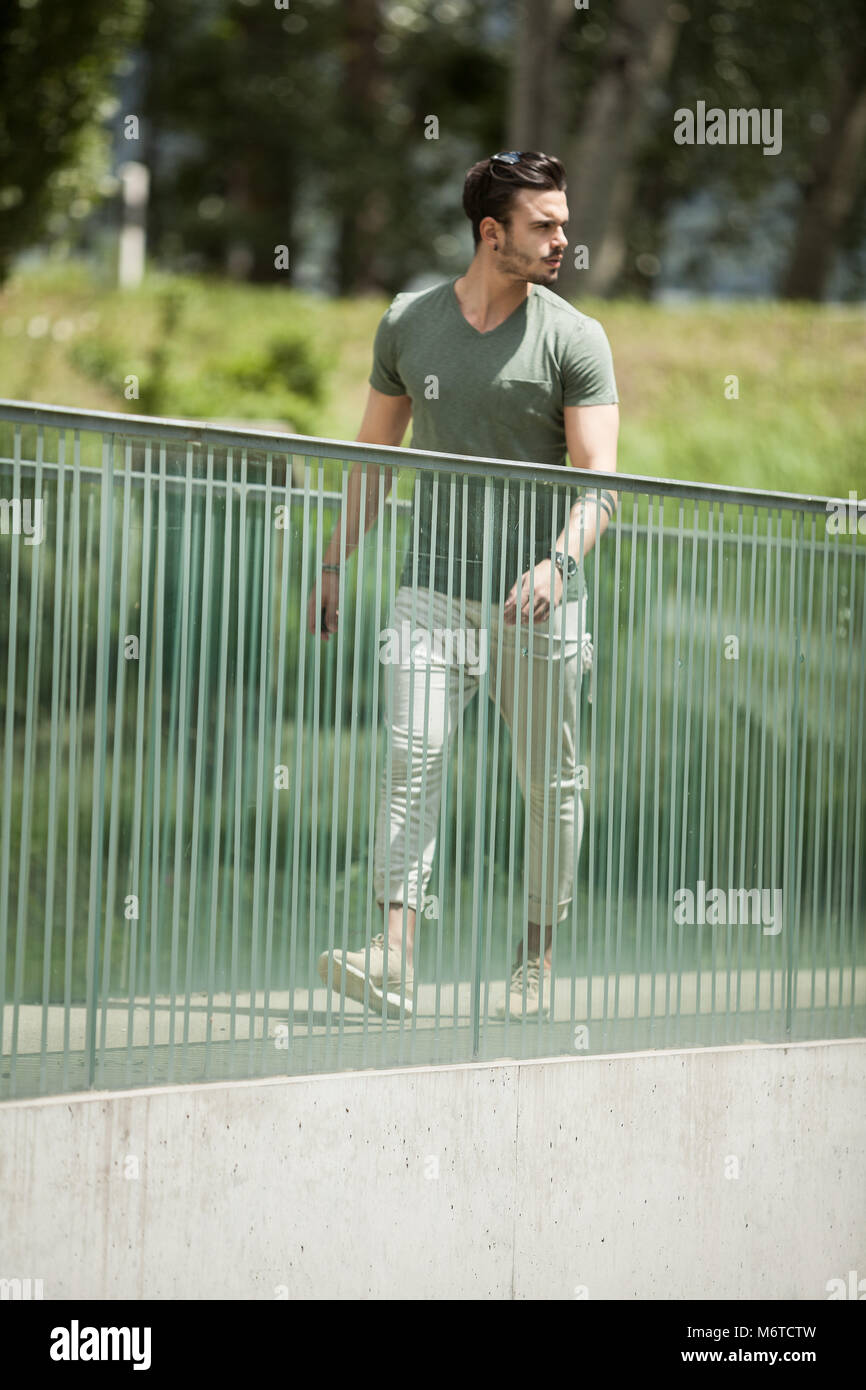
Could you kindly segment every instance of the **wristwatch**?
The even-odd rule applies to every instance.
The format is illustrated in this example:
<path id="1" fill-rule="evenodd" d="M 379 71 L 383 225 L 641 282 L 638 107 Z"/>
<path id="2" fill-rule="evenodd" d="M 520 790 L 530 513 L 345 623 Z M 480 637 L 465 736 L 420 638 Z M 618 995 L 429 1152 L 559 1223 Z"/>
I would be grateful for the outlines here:
<path id="1" fill-rule="evenodd" d="M 561 552 L 555 552 L 554 562 L 563 577 L 564 581 L 570 579 L 577 574 L 578 568 L 577 561 L 569 554 L 564 554 Z"/>

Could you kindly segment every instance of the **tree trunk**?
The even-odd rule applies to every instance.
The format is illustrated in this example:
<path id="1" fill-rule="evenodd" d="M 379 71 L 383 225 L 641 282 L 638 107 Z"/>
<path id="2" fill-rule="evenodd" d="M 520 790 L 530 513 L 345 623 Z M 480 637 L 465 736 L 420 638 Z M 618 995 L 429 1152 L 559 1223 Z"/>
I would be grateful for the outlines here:
<path id="1" fill-rule="evenodd" d="M 623 270 L 627 249 L 627 234 L 636 192 L 637 174 L 635 166 L 649 109 L 649 96 L 670 72 L 680 32 L 680 22 L 669 17 L 667 0 L 618 0 L 612 29 L 595 82 L 588 93 L 579 130 L 568 150 L 569 245 L 557 289 L 567 297 L 610 294 Z M 587 246 L 589 263 L 586 269 L 574 269 L 575 247 Z"/>
<path id="2" fill-rule="evenodd" d="M 380 189 L 371 184 L 369 174 L 371 164 L 358 151 L 375 150 L 379 111 L 383 94 L 381 64 L 375 41 L 381 31 L 379 0 L 347 0 L 344 5 L 345 19 L 343 70 L 344 128 L 353 133 L 347 149 L 355 155 L 355 168 L 346 172 L 340 188 L 342 207 L 338 215 L 338 242 L 336 255 L 338 291 L 342 296 L 380 289 L 375 268 L 377 245 L 388 216 L 387 201 Z"/>
<path id="3" fill-rule="evenodd" d="M 565 129 L 563 115 L 563 78 L 560 46 L 563 35 L 576 14 L 572 0 L 520 0 L 515 29 L 514 49 L 515 60 L 511 70 L 507 132 L 507 148 L 536 150 L 562 158 L 561 148 Z"/>
<path id="4" fill-rule="evenodd" d="M 791 255 L 781 283 L 781 298 L 819 301 L 823 297 L 836 255 L 839 239 L 851 211 L 860 186 L 866 142 L 866 56 L 861 49 L 855 56 L 842 76 L 828 129 L 816 145 Z"/>

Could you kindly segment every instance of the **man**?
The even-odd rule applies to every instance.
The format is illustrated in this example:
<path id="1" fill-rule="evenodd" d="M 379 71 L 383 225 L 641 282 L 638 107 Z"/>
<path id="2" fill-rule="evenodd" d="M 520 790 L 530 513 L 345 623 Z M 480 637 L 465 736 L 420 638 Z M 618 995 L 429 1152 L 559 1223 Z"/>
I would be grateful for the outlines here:
<path id="1" fill-rule="evenodd" d="M 618 425 L 617 394 L 609 345 L 600 324 L 580 313 L 552 291 L 565 250 L 568 213 L 563 165 L 542 153 L 511 151 L 478 162 L 466 174 L 462 205 L 472 224 L 475 254 L 466 274 L 428 291 L 397 295 L 377 328 L 369 397 L 357 441 L 398 447 L 413 416 L 412 447 L 433 451 L 567 466 L 566 449 L 574 468 L 615 472 Z M 427 618 L 432 588 L 434 624 L 479 636 L 485 584 L 491 596 L 489 667 L 499 673 L 499 711 L 511 730 L 518 777 L 529 817 L 527 952 L 521 947 L 501 1016 L 548 1013 L 553 926 L 567 916 L 583 829 L 583 808 L 576 782 L 576 720 L 579 686 L 584 667 L 586 594 L 581 560 L 607 526 L 617 502 L 612 492 L 582 496 L 567 514 L 563 491 L 541 486 L 535 492 L 535 526 L 530 525 L 529 485 L 510 485 L 506 515 L 502 479 L 495 481 L 492 526 L 484 505 L 486 479 L 472 476 L 465 516 L 463 479 L 439 481 L 434 534 L 434 475 L 424 472 L 419 488 L 418 553 L 410 546 L 391 616 L 391 629 Z M 362 951 L 324 953 L 318 967 L 325 983 L 389 1015 L 414 1007 L 414 930 L 431 875 L 445 758 L 451 733 L 479 680 L 429 646 L 395 663 L 386 719 L 391 755 L 389 786 L 383 781 L 376 831 L 376 894 L 387 928 Z M 321 581 L 321 633 L 325 641 L 336 630 L 341 538 L 339 523 L 325 551 Z M 349 479 L 345 551 L 352 554 L 360 536 L 360 464 Z M 378 469 L 369 466 L 364 530 L 372 525 L 378 504 Z M 481 565 L 485 527 L 494 540 L 486 570 Z M 309 631 L 319 631 L 315 589 L 310 598 Z M 391 470 L 385 469 L 384 489 L 391 490 Z M 500 563 L 503 529 L 506 537 L 504 568 Z"/>

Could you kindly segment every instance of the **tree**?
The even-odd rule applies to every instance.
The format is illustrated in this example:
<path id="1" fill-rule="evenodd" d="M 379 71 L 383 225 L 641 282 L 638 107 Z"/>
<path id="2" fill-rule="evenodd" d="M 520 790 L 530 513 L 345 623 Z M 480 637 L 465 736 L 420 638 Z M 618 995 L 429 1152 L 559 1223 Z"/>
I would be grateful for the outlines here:
<path id="1" fill-rule="evenodd" d="M 718 218 L 714 233 L 694 248 L 697 279 L 717 246 L 749 248 L 756 218 L 773 250 L 771 273 L 787 295 L 820 298 L 839 254 L 858 234 L 866 209 L 866 101 L 863 56 L 866 45 L 866 15 L 861 0 L 689 0 L 689 4 L 652 0 L 612 0 L 611 6 L 576 9 L 570 19 L 557 1 L 522 0 L 512 60 L 510 143 L 515 147 L 540 146 L 564 159 L 569 179 L 570 242 L 589 247 L 589 269 L 577 271 L 567 255 L 558 286 L 563 294 L 649 293 L 662 255 L 666 216 L 673 208 L 703 193 Z M 783 150 L 770 158 L 751 145 L 678 145 L 673 138 L 674 111 L 694 108 L 699 100 L 709 107 L 781 110 L 784 130 Z"/>
<path id="2" fill-rule="evenodd" d="M 101 130 L 104 106 L 114 74 L 141 27 L 145 0 L 76 0 L 75 4 L 6 5 L 0 14 L 0 283 L 8 276 L 15 253 L 39 241 L 50 229 L 50 219 L 84 218 L 98 194 L 108 138 Z"/>
<path id="3" fill-rule="evenodd" d="M 781 292 L 782 298 L 819 300 L 823 297 L 845 229 L 864 193 L 866 158 L 866 36 L 865 32 L 844 65 L 825 131 L 817 140 L 802 194 L 802 203 L 789 262 L 782 280 Z"/>

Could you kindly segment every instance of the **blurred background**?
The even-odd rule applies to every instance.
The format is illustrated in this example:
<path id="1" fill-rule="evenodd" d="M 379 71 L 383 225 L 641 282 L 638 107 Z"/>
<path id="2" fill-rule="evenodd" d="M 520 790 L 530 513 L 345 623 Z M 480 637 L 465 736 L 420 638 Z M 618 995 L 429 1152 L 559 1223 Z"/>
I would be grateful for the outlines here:
<path id="1" fill-rule="evenodd" d="M 866 490 L 866 315 L 866 7 L 861 0 L 694 0 L 437 0 L 78 0 L 74 6 L 7 0 L 0 20 L 0 395 L 73 406 L 257 423 L 333 438 L 354 438 L 366 395 L 373 333 L 390 297 L 463 273 L 474 249 L 460 194 L 467 166 L 499 149 L 534 148 L 558 155 L 567 166 L 571 246 L 586 245 L 589 265 L 563 271 L 559 292 L 602 321 L 612 342 L 622 403 L 622 471 L 837 495 Z M 784 136 L 779 154 L 765 155 L 760 145 L 677 145 L 674 111 L 708 107 L 781 110 Z"/>

